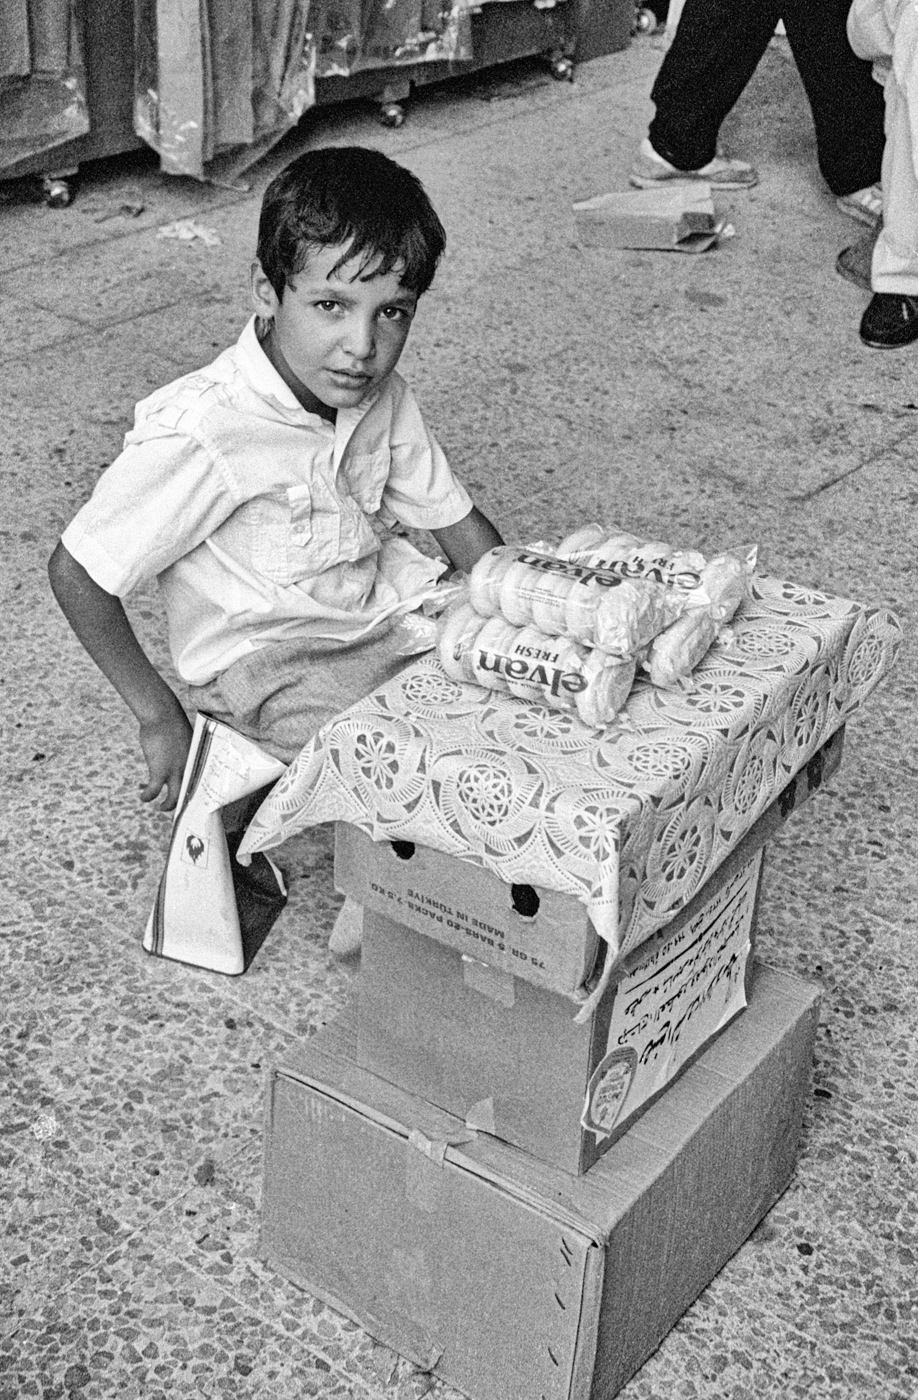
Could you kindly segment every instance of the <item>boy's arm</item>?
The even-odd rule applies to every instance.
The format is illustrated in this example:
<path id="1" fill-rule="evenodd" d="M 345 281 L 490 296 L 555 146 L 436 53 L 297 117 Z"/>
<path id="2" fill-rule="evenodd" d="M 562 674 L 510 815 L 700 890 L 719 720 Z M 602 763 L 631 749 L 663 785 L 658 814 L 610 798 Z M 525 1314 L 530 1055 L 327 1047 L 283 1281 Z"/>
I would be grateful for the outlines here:
<path id="1" fill-rule="evenodd" d="M 136 638 L 120 600 L 102 589 L 59 541 L 48 565 L 52 590 L 67 619 L 84 648 L 124 700 L 138 721 L 140 743 L 147 763 L 149 780 L 140 793 L 141 801 L 150 802 L 165 788 L 166 792 L 161 809 L 172 810 L 176 804 L 192 734 L 191 726 L 177 697 L 150 662 Z"/>
<path id="2" fill-rule="evenodd" d="M 489 550 L 502 544 L 503 540 L 493 525 L 474 505 L 470 512 L 457 523 L 431 532 L 439 545 L 456 570 L 469 573 L 477 561 Z"/>

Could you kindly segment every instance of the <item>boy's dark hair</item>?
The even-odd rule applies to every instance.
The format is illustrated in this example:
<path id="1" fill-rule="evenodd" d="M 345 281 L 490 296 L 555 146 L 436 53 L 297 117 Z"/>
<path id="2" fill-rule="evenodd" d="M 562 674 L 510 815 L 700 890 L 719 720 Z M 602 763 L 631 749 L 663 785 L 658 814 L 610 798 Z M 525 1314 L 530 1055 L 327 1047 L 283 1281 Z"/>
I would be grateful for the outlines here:
<path id="1" fill-rule="evenodd" d="M 360 274 L 373 264 L 373 273 L 384 275 L 398 267 L 401 283 L 420 296 L 430 286 L 447 237 L 421 183 L 415 175 L 377 150 L 359 147 L 327 147 L 306 152 L 283 169 L 268 186 L 263 199 L 259 225 L 257 254 L 263 270 L 279 298 L 287 285 L 304 268 L 309 255 L 323 247 L 347 244 L 347 252 L 336 267 L 353 258 L 360 259 Z"/>

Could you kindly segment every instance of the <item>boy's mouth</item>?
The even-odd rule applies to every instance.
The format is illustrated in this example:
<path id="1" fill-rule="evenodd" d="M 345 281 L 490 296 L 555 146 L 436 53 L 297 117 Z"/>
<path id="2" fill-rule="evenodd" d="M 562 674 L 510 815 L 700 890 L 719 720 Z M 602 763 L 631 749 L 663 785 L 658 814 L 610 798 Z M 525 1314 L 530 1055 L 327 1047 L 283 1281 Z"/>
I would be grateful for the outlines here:
<path id="1" fill-rule="evenodd" d="M 369 372 L 354 371 L 330 368 L 327 372 L 332 378 L 345 387 L 363 387 L 372 380 L 372 376 Z"/>

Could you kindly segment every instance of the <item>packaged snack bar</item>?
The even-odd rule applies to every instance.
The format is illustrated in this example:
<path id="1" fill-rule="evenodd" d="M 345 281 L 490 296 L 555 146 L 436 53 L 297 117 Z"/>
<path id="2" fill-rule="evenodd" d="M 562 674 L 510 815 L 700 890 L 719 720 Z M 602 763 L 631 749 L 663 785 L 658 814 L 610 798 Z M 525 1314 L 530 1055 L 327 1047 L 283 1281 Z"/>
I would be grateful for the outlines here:
<path id="1" fill-rule="evenodd" d="M 733 618 L 741 602 L 749 595 L 752 574 L 756 563 L 757 551 L 754 546 L 741 551 L 728 551 L 708 561 L 701 573 L 701 593 L 705 595 L 710 610 L 716 621 L 723 624 Z"/>
<path id="2" fill-rule="evenodd" d="M 653 684 L 670 689 L 689 685 L 694 671 L 726 624 L 732 619 L 744 598 L 748 595 L 757 552 L 753 546 L 741 552 L 726 552 L 710 560 L 701 571 L 700 587 L 689 595 L 685 614 L 653 640 L 644 665 Z"/>
<path id="3" fill-rule="evenodd" d="M 566 636 L 588 646 L 596 646 L 615 656 L 633 656 L 682 612 L 685 605 L 684 595 L 651 579 L 639 577 L 631 579 L 575 561 L 571 561 L 525 547 L 500 546 L 488 552 L 474 567 L 469 577 L 469 597 L 473 607 L 484 616 L 500 615 L 516 626 L 534 625 L 549 635 Z"/>
<path id="4" fill-rule="evenodd" d="M 591 524 L 565 537 L 557 547 L 557 556 L 627 577 L 646 577 L 700 597 L 689 599 L 689 606 L 705 601 L 716 609 L 725 608 L 724 619 L 733 615 L 743 598 L 748 594 L 750 577 L 755 568 L 757 552 L 755 545 L 725 552 L 709 560 L 700 551 L 677 549 L 663 541 L 644 541 L 626 532 L 613 533 L 596 524 Z"/>
<path id="5" fill-rule="evenodd" d="M 719 627 L 709 610 L 703 608 L 688 611 L 657 636 L 651 644 L 644 666 L 653 684 L 665 689 L 681 688 L 689 684 L 692 673 L 711 647 L 718 634 Z"/>
<path id="6" fill-rule="evenodd" d="M 589 649 L 567 638 L 549 636 L 533 626 L 515 628 L 501 617 L 480 618 L 469 605 L 458 607 L 442 618 L 438 652 L 444 668 L 453 678 L 475 682 L 491 690 L 502 691 L 522 699 L 575 713 L 587 725 L 597 729 L 610 723 L 626 703 L 636 672 L 636 660 L 610 657 L 596 649 Z"/>

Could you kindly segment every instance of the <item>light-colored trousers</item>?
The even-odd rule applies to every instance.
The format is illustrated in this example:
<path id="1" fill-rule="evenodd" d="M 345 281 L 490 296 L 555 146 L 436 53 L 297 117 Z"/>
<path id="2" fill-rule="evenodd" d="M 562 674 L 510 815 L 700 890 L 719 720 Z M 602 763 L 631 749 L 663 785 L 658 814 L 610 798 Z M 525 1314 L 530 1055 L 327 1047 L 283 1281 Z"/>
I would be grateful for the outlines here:
<path id="1" fill-rule="evenodd" d="M 848 39 L 857 56 L 874 61 L 874 76 L 883 83 L 885 104 L 885 144 L 882 164 L 883 226 L 873 253 L 871 280 L 873 291 L 918 296 L 918 0 L 853 0 L 847 23 Z"/>

